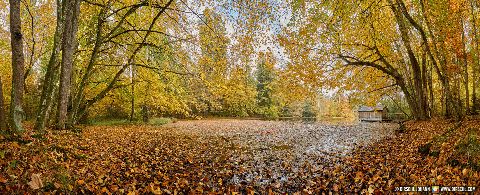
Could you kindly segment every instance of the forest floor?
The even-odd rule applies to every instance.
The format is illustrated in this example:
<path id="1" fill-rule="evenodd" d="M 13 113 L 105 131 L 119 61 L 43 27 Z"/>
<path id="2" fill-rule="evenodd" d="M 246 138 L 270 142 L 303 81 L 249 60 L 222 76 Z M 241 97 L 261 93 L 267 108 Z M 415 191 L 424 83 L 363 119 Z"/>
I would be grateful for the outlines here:
<path id="1" fill-rule="evenodd" d="M 0 192 L 49 192 L 53 193 L 74 191 L 78 193 L 112 193 L 195 194 L 211 192 L 233 194 L 237 193 L 250 194 L 255 192 L 268 193 L 291 193 L 316 194 L 329 191 L 343 193 L 352 192 L 363 193 L 392 192 L 399 186 L 480 186 L 479 172 L 480 134 L 480 119 L 470 119 L 460 123 L 440 119 L 418 122 L 406 122 L 406 131 L 400 132 L 397 124 L 381 123 L 334 123 L 318 122 L 312 123 L 296 122 L 224 119 L 214 120 L 181 121 L 161 126 L 143 125 L 99 126 L 86 126 L 80 131 L 49 131 L 45 136 L 39 136 L 28 130 L 20 141 L 2 141 L 0 145 Z"/>

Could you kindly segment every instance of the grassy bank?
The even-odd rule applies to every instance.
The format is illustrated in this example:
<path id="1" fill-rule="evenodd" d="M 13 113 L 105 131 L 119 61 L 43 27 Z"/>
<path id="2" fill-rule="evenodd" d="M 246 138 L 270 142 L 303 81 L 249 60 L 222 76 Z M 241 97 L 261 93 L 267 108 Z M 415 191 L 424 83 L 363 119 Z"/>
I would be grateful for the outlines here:
<path id="1" fill-rule="evenodd" d="M 88 124 L 88 125 L 97 126 L 110 126 L 129 125 L 142 125 L 142 124 L 158 126 L 170 123 L 176 121 L 176 119 L 172 118 L 156 117 L 151 119 L 147 122 L 139 121 L 132 121 L 125 119 L 97 119 L 91 120 Z"/>

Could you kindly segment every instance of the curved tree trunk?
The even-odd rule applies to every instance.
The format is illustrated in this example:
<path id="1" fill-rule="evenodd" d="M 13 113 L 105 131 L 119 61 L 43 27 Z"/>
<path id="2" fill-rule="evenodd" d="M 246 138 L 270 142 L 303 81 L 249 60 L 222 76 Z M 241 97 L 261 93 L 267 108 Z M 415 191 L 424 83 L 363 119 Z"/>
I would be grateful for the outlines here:
<path id="1" fill-rule="evenodd" d="M 412 69 L 413 81 L 413 92 L 414 96 L 410 97 L 413 99 L 412 105 L 412 112 L 415 118 L 419 120 L 423 120 L 429 118 L 427 114 L 426 94 L 424 90 L 424 85 L 422 77 L 422 72 L 419 61 L 416 57 L 412 48 L 410 39 L 404 17 L 405 13 L 403 13 L 401 8 L 401 4 L 396 5 L 390 0 L 392 10 L 395 16 L 398 27 L 400 31 L 402 41 L 405 48 L 406 48 L 410 63 L 409 64 Z"/>

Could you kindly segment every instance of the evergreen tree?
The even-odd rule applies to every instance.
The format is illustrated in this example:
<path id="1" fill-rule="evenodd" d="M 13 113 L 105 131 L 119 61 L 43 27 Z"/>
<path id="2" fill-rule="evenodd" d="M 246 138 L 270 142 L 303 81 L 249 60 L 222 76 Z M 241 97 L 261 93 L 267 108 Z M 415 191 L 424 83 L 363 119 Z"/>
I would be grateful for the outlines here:
<path id="1" fill-rule="evenodd" d="M 269 117 L 274 117 L 278 116 L 278 112 L 275 106 L 273 95 L 273 85 L 275 73 L 274 72 L 274 64 L 272 58 L 271 53 L 260 53 L 259 57 L 260 61 L 257 65 L 256 75 L 257 83 L 257 104 L 259 108 L 259 114 Z"/>

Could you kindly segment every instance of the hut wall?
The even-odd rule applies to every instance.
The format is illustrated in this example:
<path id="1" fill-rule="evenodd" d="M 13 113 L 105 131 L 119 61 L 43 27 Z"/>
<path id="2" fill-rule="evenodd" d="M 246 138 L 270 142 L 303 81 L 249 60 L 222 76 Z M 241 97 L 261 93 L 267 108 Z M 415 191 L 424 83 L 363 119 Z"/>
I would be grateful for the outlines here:
<path id="1" fill-rule="evenodd" d="M 369 119 L 370 117 L 371 112 L 359 112 L 359 119 Z"/>
<path id="2" fill-rule="evenodd" d="M 358 112 L 359 114 L 359 118 L 360 120 L 371 121 L 381 121 L 384 117 L 383 118 L 384 112 L 380 111 L 364 111 L 362 112 Z"/>

